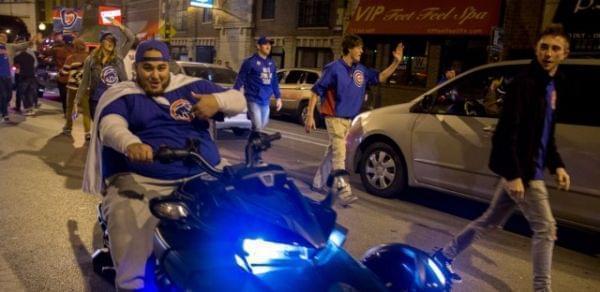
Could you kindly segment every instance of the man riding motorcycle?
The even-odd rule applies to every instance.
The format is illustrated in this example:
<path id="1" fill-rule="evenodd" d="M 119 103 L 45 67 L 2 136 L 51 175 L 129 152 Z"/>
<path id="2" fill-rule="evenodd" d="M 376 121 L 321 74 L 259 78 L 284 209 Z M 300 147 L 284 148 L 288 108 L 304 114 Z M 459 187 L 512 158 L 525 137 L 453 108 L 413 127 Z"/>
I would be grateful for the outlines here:
<path id="1" fill-rule="evenodd" d="M 134 291 L 144 289 L 145 265 L 152 252 L 152 237 L 158 219 L 151 215 L 147 202 L 154 197 L 168 195 L 182 183 L 200 175 L 204 170 L 196 164 L 183 161 L 167 164 L 161 164 L 153 161 L 153 153 L 162 145 L 178 148 L 184 148 L 189 137 L 199 140 L 198 150 L 213 166 L 222 163 L 217 148 L 208 131 L 208 119 L 220 112 L 226 115 L 234 115 L 244 111 L 246 104 L 243 95 L 238 91 L 225 89 L 208 81 L 181 75 L 169 74 L 170 55 L 166 44 L 155 39 L 141 42 L 135 54 L 135 66 L 137 81 L 122 82 L 108 89 L 100 99 L 96 113 L 92 139 L 85 168 L 83 188 L 86 192 L 103 195 L 102 211 L 106 219 L 112 259 L 116 270 L 115 285 L 119 291 Z"/>

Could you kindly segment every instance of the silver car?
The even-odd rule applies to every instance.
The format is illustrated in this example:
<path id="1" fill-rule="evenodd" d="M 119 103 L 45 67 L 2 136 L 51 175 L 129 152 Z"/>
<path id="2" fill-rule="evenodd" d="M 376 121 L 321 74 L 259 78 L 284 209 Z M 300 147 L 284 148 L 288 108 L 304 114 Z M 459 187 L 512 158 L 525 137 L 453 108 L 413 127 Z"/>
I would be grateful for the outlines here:
<path id="1" fill-rule="evenodd" d="M 429 188 L 483 201 L 490 201 L 499 178 L 489 170 L 488 164 L 491 147 L 491 140 L 502 105 L 506 87 L 511 83 L 517 73 L 529 64 L 529 60 L 518 60 L 485 65 L 467 71 L 453 79 L 437 86 L 408 103 L 385 107 L 360 114 L 354 119 L 347 139 L 349 167 L 360 174 L 364 186 L 369 193 L 385 197 L 391 197 L 400 194 L 409 186 Z M 565 60 L 560 68 L 568 78 L 568 97 L 563 97 L 556 127 L 556 140 L 557 146 L 571 176 L 571 191 L 558 191 L 553 176 L 545 175 L 555 216 L 561 222 L 593 230 L 600 231 L 600 114 L 598 86 L 600 82 L 600 60 L 596 59 Z"/>
<path id="2" fill-rule="evenodd" d="M 205 63 L 179 61 L 176 63 L 180 66 L 183 73 L 189 76 L 196 77 L 211 81 L 227 88 L 231 88 L 235 82 L 237 75 L 235 71 L 223 66 Z M 251 122 L 248 118 L 246 111 L 244 112 L 232 117 L 227 117 L 221 122 L 216 122 L 216 126 L 212 130 L 213 137 L 216 137 L 217 130 L 224 129 L 231 129 L 236 136 L 244 135 L 251 127 Z"/>

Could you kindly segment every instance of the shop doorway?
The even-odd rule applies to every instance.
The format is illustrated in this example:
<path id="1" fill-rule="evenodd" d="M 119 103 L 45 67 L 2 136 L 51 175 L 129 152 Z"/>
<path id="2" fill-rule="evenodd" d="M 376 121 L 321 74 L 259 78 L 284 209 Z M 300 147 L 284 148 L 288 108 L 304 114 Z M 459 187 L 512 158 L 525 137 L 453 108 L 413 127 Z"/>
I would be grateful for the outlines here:
<path id="1" fill-rule="evenodd" d="M 196 46 L 196 56 L 195 60 L 196 62 L 209 63 L 214 63 L 215 51 L 213 46 Z"/>

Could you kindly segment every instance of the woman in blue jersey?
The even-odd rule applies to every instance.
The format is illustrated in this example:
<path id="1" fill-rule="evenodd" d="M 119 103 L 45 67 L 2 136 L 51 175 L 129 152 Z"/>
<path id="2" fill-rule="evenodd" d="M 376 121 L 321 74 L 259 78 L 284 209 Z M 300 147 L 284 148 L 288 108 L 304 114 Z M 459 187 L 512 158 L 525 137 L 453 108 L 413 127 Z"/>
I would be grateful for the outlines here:
<path id="1" fill-rule="evenodd" d="M 83 75 L 79 89 L 76 96 L 76 105 L 87 94 L 89 94 L 89 101 L 91 117 L 94 118 L 96 107 L 100 98 L 106 89 L 120 82 L 128 80 L 122 59 L 127 54 L 135 39 L 134 35 L 128 28 L 113 20 L 112 25 L 116 26 L 122 31 L 126 38 L 122 46 L 117 49 L 117 38 L 110 31 L 102 31 L 100 38 L 100 47 L 96 48 L 85 61 L 83 71 Z"/>

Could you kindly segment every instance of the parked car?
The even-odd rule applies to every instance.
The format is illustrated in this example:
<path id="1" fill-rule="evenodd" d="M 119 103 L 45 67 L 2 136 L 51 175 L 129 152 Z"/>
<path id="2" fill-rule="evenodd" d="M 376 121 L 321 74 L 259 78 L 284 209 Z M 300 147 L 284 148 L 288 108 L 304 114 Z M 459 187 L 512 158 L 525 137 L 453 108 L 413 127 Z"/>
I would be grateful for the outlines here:
<path id="1" fill-rule="evenodd" d="M 235 71 L 223 66 L 205 63 L 179 61 L 177 63 L 181 68 L 184 74 L 191 76 L 200 78 L 211 81 L 227 88 L 231 88 L 235 82 L 237 75 Z M 216 122 L 216 126 L 212 130 L 213 137 L 216 137 L 217 130 L 224 129 L 231 129 L 236 136 L 244 135 L 251 127 L 251 122 L 248 118 L 246 111 L 244 112 L 232 117 L 226 117 L 224 121 L 220 122 Z"/>
<path id="2" fill-rule="evenodd" d="M 44 96 L 49 97 L 59 97 L 59 93 L 57 80 L 58 76 L 58 71 L 55 65 L 48 63 L 40 62 L 36 70 L 36 78 L 38 82 L 38 96 L 40 97 Z"/>
<path id="3" fill-rule="evenodd" d="M 312 93 L 311 89 L 314 84 L 320 77 L 321 71 L 317 69 L 297 68 L 286 68 L 277 71 L 277 76 L 279 83 L 283 105 L 280 113 L 292 116 L 298 123 L 303 124 L 306 116 L 308 103 Z M 314 117 L 316 118 L 317 124 L 324 124 L 319 114 L 318 105 L 315 109 Z M 272 113 L 276 113 L 275 110 L 276 106 L 273 98 L 270 105 Z"/>
<path id="4" fill-rule="evenodd" d="M 505 89 L 512 81 L 517 73 L 530 63 L 527 59 L 484 65 L 470 70 L 429 90 L 409 103 L 385 107 L 360 114 L 353 120 L 347 142 L 348 148 L 348 164 L 354 171 L 359 173 L 364 186 L 369 193 L 385 197 L 391 197 L 400 194 L 409 186 L 429 188 L 483 201 L 490 201 L 499 178 L 488 169 L 492 137 L 502 105 Z M 554 214 L 559 221 L 600 232 L 600 117 L 599 94 L 596 87 L 600 82 L 600 60 L 596 59 L 566 60 L 559 68 L 566 74 L 569 96 L 557 97 L 561 100 L 556 129 L 556 142 L 571 178 L 571 188 L 569 192 L 558 190 L 553 175 L 545 175 Z"/>

